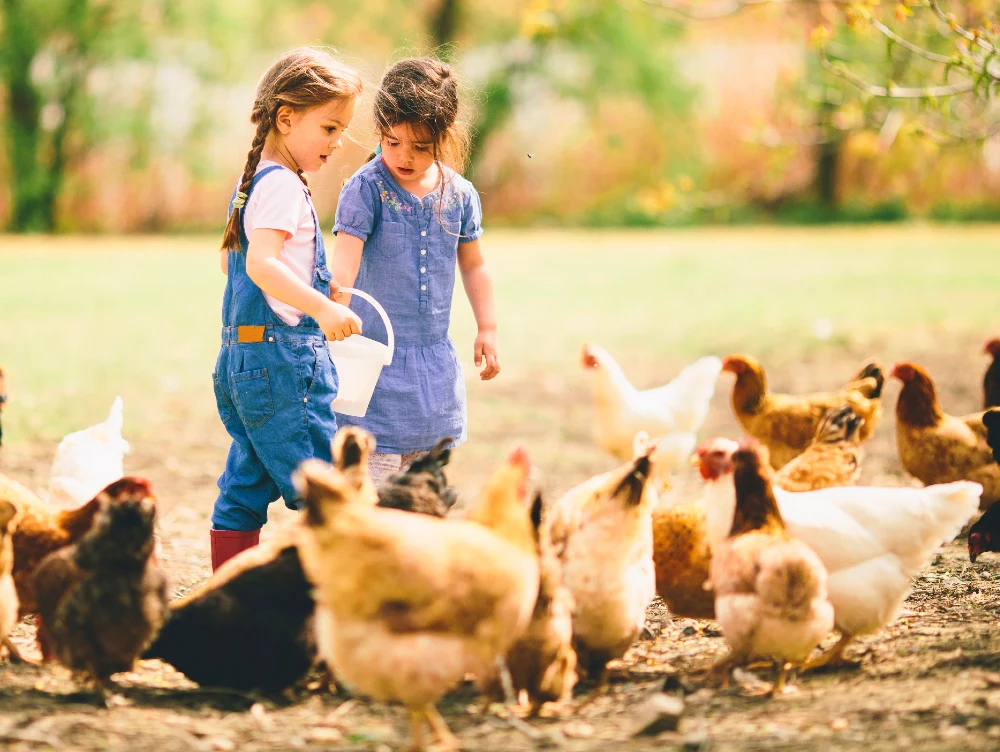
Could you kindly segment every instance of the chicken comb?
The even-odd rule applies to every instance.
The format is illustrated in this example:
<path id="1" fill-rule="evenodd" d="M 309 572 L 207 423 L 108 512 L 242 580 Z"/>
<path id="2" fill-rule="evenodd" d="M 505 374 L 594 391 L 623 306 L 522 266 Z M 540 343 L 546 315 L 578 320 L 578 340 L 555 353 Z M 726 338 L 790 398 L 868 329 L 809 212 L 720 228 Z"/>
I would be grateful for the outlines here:
<path id="1" fill-rule="evenodd" d="M 101 493 L 108 496 L 113 500 L 117 500 L 123 498 L 144 498 L 153 496 L 151 482 L 144 478 L 136 476 L 126 476 L 108 485 Z"/>
<path id="2" fill-rule="evenodd" d="M 988 354 L 995 357 L 1000 353 L 1000 338 L 992 338 L 987 340 L 984 346 L 984 353 Z"/>

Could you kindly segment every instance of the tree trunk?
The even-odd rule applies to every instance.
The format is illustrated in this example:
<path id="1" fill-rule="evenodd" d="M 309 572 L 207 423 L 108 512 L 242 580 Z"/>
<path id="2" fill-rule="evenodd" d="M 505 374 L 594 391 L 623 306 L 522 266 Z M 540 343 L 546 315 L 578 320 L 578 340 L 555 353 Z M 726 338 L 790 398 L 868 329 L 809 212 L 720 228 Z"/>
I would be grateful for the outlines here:
<path id="1" fill-rule="evenodd" d="M 431 34 L 439 53 L 448 60 L 451 56 L 451 51 L 447 46 L 455 42 L 460 6 L 460 0 L 440 0 L 438 7 L 431 20 Z"/>

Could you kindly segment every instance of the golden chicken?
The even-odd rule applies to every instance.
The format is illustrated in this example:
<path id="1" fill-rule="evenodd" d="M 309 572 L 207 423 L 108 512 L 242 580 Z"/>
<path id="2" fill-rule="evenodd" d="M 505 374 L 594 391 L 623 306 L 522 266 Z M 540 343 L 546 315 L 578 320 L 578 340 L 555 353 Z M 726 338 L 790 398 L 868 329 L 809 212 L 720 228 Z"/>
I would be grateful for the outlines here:
<path id="1" fill-rule="evenodd" d="M 714 619 L 714 595 L 704 589 L 703 585 L 708 579 L 712 555 L 706 529 L 705 510 L 696 503 L 684 503 L 669 507 L 657 507 L 652 514 L 653 551 L 656 591 L 674 617 Z"/>
<path id="2" fill-rule="evenodd" d="M 786 528 L 771 487 L 771 471 L 766 453 L 754 439 L 748 439 L 733 455 L 736 506 L 728 536 L 715 547 L 711 568 L 711 587 L 715 594 L 715 614 L 731 652 L 722 666 L 727 670 L 755 658 L 772 659 L 778 661 L 778 673 L 772 694 L 779 694 L 784 690 L 788 664 L 802 664 L 809 654 L 834 628 L 834 610 L 827 596 L 827 573 L 822 563 L 810 547 L 790 534 Z"/>
<path id="3" fill-rule="evenodd" d="M 904 383 L 896 405 L 897 422 L 896 431 L 897 446 L 901 464 L 907 472 L 926 485 L 945 483 L 958 480 L 970 480 L 981 484 L 983 489 L 979 505 L 983 511 L 1000 498 L 1000 471 L 987 440 L 987 430 L 983 422 L 984 412 L 979 412 L 960 417 L 951 416 L 943 412 L 938 401 L 934 384 L 924 369 L 912 362 L 901 362 L 894 366 L 891 375 Z"/>
<path id="4" fill-rule="evenodd" d="M 527 694 L 530 715 L 535 716 L 546 702 L 558 702 L 568 697 L 577 681 L 576 665 L 577 657 L 572 644 L 572 622 L 574 601 L 570 592 L 562 583 L 561 565 L 552 548 L 547 531 L 541 527 L 541 497 L 537 496 L 532 509 L 532 520 L 538 532 L 538 548 L 540 564 L 540 581 L 538 595 L 530 622 L 524 633 L 509 650 L 506 659 L 514 691 L 520 701 L 521 692 Z M 480 678 L 481 691 L 491 699 L 503 699 L 501 680 L 494 674 Z"/>
<path id="5" fill-rule="evenodd" d="M 658 496 L 649 482 L 654 469 L 651 457 L 657 449 L 655 444 L 646 447 L 645 453 L 615 470 L 596 476 L 566 493 L 553 507 L 548 527 L 553 545 L 563 567 L 563 581 L 575 600 L 573 620 L 574 643 L 582 672 L 603 685 L 607 678 L 607 663 L 623 656 L 645 625 L 645 612 L 656 593 L 651 514 Z"/>
<path id="6" fill-rule="evenodd" d="M 375 443 L 363 430 L 349 427 L 338 432 L 337 468 L 310 459 L 293 474 L 297 489 L 305 501 L 305 528 L 299 548 L 304 570 L 317 589 L 317 638 L 319 653 L 337 677 L 351 689 L 380 701 L 399 701 L 409 709 L 414 747 L 426 750 L 423 733 L 426 721 L 442 746 L 453 749 L 459 746 L 434 706 L 441 696 L 467 673 L 487 675 L 528 625 L 537 597 L 540 575 L 536 540 L 526 501 L 530 462 L 525 452 L 518 448 L 494 472 L 465 520 L 448 520 L 375 507 L 374 490 L 366 491 L 367 455 Z"/>
<path id="7" fill-rule="evenodd" d="M 876 362 L 867 362 L 858 374 L 841 391 L 800 395 L 775 394 L 768 390 L 766 376 L 760 364 L 749 355 L 730 355 L 723 360 L 723 370 L 737 375 L 732 394 L 732 407 L 736 417 L 748 434 L 756 438 L 769 449 L 772 467 L 779 469 L 804 451 L 812 441 L 819 425 L 827 411 L 848 404 L 864 420 L 859 439 L 863 443 L 873 434 L 882 413 L 881 394 L 885 374 Z"/>
<path id="8" fill-rule="evenodd" d="M 13 660 L 20 659 L 20 653 L 7 636 L 18 622 L 19 603 L 12 575 L 13 563 L 13 534 L 19 521 L 19 511 L 11 502 L 0 500 L 0 646 L 7 649 L 9 657 Z"/>
<path id="9" fill-rule="evenodd" d="M 112 484 L 99 495 L 100 510 L 91 529 L 76 543 L 47 556 L 35 570 L 33 587 L 40 616 L 39 641 L 79 678 L 94 683 L 103 698 L 112 674 L 132 670 L 135 660 L 153 639 L 163 622 L 167 607 L 167 581 L 153 561 L 155 505 L 147 483 L 138 479 L 123 479 Z"/>
<path id="10" fill-rule="evenodd" d="M 854 485 L 861 473 L 860 461 L 862 455 L 860 430 L 864 424 L 864 419 L 857 415 L 851 405 L 844 405 L 827 412 L 820 424 L 812 442 L 805 451 L 782 467 L 774 477 L 775 484 L 787 491 L 808 491 L 837 486 Z"/>

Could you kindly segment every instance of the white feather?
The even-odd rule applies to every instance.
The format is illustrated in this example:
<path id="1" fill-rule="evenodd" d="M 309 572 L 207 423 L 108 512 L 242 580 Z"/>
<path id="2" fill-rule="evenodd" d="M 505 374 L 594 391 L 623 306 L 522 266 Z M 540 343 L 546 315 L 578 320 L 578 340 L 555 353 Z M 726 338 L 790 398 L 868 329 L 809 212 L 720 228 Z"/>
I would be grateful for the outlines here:
<path id="1" fill-rule="evenodd" d="M 109 484 L 124 477 L 123 457 L 129 450 L 129 443 L 122 438 L 123 416 L 123 402 L 121 397 L 116 397 L 105 421 L 65 436 L 57 448 L 50 472 L 49 493 L 51 502 L 67 506 L 76 506 L 91 500 Z"/>

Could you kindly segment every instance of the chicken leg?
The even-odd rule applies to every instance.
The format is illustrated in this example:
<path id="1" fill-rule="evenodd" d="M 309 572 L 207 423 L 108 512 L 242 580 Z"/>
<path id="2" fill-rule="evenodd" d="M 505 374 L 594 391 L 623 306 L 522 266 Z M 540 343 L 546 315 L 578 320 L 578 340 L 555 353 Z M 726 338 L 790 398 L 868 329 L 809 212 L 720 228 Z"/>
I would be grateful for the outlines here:
<path id="1" fill-rule="evenodd" d="M 20 651 L 18 647 L 11 641 L 9 637 L 5 637 L 0 644 L 7 649 L 7 659 L 12 663 L 16 663 L 30 665 L 40 665 L 39 661 L 25 657 Z"/>
<path id="2" fill-rule="evenodd" d="M 835 666 L 844 663 L 843 655 L 849 643 L 853 641 L 855 635 L 842 634 L 840 640 L 831 648 L 819 656 L 818 658 L 807 661 L 803 667 L 803 671 L 809 670 L 831 665 Z"/>
<path id="3" fill-rule="evenodd" d="M 452 752 L 456 752 L 461 749 L 461 743 L 452 733 L 434 705 L 432 704 L 425 707 L 423 713 L 431 727 L 438 742 L 436 748 L 443 751 Z"/>

